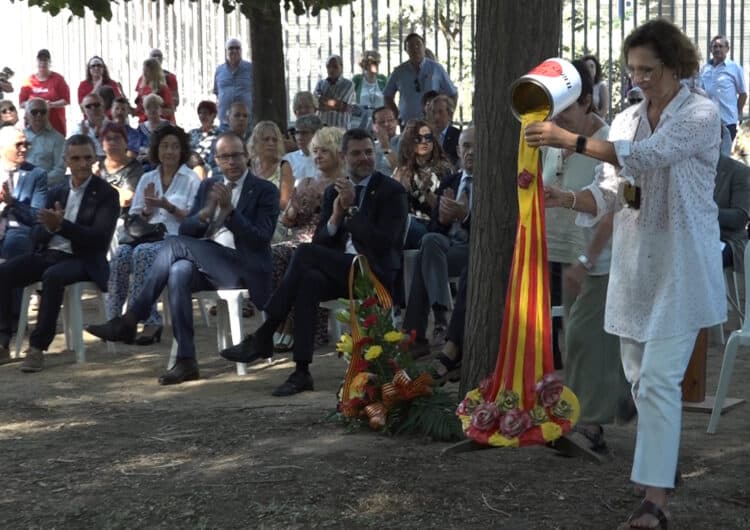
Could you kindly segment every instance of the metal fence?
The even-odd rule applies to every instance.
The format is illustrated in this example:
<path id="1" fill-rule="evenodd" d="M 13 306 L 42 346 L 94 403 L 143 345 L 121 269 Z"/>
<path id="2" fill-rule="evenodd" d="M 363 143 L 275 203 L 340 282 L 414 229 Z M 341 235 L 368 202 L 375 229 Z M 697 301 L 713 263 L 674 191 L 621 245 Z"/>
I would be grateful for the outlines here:
<path id="1" fill-rule="evenodd" d="M 90 14 L 83 19 L 69 18 L 65 12 L 53 18 L 25 2 L 3 3 L 2 15 L 11 21 L 0 35 L 0 45 L 4 52 L 1 66 L 9 66 L 18 73 L 14 81 L 16 88 L 34 68 L 37 49 L 50 48 L 54 69 L 65 76 L 74 95 L 79 82 L 84 78 L 86 60 L 100 54 L 108 65 L 112 78 L 121 82 L 127 95 L 132 97 L 143 60 L 153 46 L 163 50 L 165 67 L 176 74 L 180 83 L 181 104 L 177 113 L 178 122 L 188 127 L 197 125 L 196 104 L 211 94 L 215 67 L 224 60 L 224 41 L 234 35 L 246 43 L 245 56 L 249 55 L 249 23 L 238 11 L 228 15 L 211 0 L 176 0 L 170 6 L 163 0 L 132 0 L 112 3 L 113 19 L 98 26 Z M 476 30 L 475 0 L 355 0 L 351 5 L 322 12 L 318 17 L 296 16 L 290 11 L 282 16 L 289 100 L 298 90 L 311 90 L 325 74 L 324 60 L 333 53 L 343 56 L 345 77 L 358 73 L 361 52 L 374 48 L 382 54 L 381 71 L 386 74 L 407 58 L 401 42 L 412 30 L 424 35 L 427 44 L 459 89 L 459 103 L 455 118 L 462 123 L 471 122 L 475 56 L 474 37 Z M 624 82 L 619 61 L 621 42 L 634 27 L 651 17 L 666 16 L 682 27 L 706 58 L 710 38 L 717 33 L 726 34 L 731 44 L 730 57 L 741 64 L 750 56 L 750 40 L 746 36 L 745 13 L 750 14 L 749 0 L 564 0 L 561 54 L 568 59 L 592 52 L 602 60 L 616 111 Z M 81 118 L 74 104 L 68 112 L 70 123 Z M 519 27 L 519 45 L 523 45 L 523 30 Z"/>

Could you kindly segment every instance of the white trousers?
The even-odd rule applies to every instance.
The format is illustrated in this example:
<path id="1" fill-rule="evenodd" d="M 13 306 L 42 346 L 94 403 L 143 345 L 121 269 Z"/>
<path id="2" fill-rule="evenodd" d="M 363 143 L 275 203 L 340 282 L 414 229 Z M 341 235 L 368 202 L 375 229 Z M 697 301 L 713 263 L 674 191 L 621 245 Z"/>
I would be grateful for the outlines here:
<path id="1" fill-rule="evenodd" d="M 682 396 L 681 385 L 699 330 L 686 334 L 665 339 L 656 339 L 643 343 L 621 337 L 621 355 L 625 377 L 632 386 L 632 392 L 638 413 L 636 445 L 631 476 L 631 480 L 639 485 L 673 489 L 678 457 L 681 430 L 682 408 Z"/>

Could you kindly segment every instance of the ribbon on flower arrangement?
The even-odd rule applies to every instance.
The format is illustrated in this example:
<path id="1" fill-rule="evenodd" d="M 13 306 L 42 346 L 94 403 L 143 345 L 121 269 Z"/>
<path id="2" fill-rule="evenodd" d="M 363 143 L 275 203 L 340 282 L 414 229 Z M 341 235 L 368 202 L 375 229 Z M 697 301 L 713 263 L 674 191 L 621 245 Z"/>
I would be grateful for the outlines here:
<path id="1" fill-rule="evenodd" d="M 494 374 L 477 388 L 469 392 L 458 408 L 457 412 L 467 436 L 477 442 L 497 446 L 518 446 L 547 443 L 558 438 L 578 420 L 578 401 L 572 391 L 562 385 L 554 374 L 551 341 L 550 296 L 545 229 L 542 176 L 538 149 L 525 143 L 524 130 L 529 123 L 545 120 L 550 108 L 543 108 L 524 113 L 521 117 L 522 122 L 517 174 L 519 213 L 515 247 L 505 304 L 498 358 Z"/>

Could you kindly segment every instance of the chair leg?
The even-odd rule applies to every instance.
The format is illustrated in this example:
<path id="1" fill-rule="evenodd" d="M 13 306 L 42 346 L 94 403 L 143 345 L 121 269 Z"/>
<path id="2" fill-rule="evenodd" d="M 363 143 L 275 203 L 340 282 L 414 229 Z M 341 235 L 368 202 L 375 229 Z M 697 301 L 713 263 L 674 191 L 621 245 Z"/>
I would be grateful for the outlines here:
<path id="1" fill-rule="evenodd" d="M 741 340 L 741 332 L 733 332 L 730 336 L 725 347 L 721 370 L 713 409 L 711 415 L 708 426 L 707 433 L 712 434 L 716 432 L 721 414 L 722 408 L 727 395 L 738 347 Z"/>
<path id="2" fill-rule="evenodd" d="M 106 321 L 106 308 L 105 295 L 102 291 L 98 291 L 97 296 L 99 315 L 101 321 Z M 112 355 L 116 354 L 116 347 L 114 342 L 105 341 L 107 352 Z"/>
<path id="3" fill-rule="evenodd" d="M 204 323 L 206 327 L 210 327 L 210 322 L 208 310 L 206 308 L 206 301 L 202 297 L 198 297 L 197 301 Z M 218 302 L 217 304 L 217 316 L 218 314 Z"/>
<path id="4" fill-rule="evenodd" d="M 72 344 L 72 348 L 76 354 L 76 359 L 79 364 L 85 362 L 85 348 L 83 339 L 82 307 L 81 303 L 83 292 L 81 285 L 77 283 L 67 287 L 63 305 L 64 307 L 63 312 L 67 314 L 68 318 L 67 327 Z"/>
<path id="5" fill-rule="evenodd" d="M 168 291 L 166 287 L 162 292 L 160 297 L 162 305 L 163 321 L 164 326 L 171 326 L 171 314 L 169 309 L 168 296 Z"/>
<path id="6" fill-rule="evenodd" d="M 224 332 L 228 332 L 228 336 L 225 335 L 225 342 L 231 343 L 232 346 L 240 343 L 243 338 L 243 320 L 242 313 L 244 302 L 244 298 L 241 294 L 237 294 L 224 301 L 227 313 L 225 319 L 226 328 Z M 246 375 L 247 371 L 246 363 L 236 363 L 236 369 L 237 375 Z"/>
<path id="7" fill-rule="evenodd" d="M 171 370 L 174 366 L 176 362 L 178 346 L 178 342 L 176 338 L 173 338 L 171 347 L 169 360 L 168 363 L 167 370 Z"/>
<path id="8" fill-rule="evenodd" d="M 18 324 L 15 341 L 14 358 L 19 358 L 25 333 L 28 326 L 28 311 L 31 297 L 36 290 L 36 284 L 32 284 L 24 288 L 22 294 L 20 311 Z"/>

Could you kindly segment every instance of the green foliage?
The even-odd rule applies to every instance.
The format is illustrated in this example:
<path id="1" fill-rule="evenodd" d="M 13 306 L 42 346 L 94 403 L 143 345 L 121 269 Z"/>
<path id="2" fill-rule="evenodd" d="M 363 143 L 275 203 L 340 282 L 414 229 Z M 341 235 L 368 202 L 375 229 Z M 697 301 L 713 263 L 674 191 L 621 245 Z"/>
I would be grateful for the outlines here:
<path id="1" fill-rule="evenodd" d="M 251 7 L 260 9 L 268 7 L 274 3 L 282 2 L 285 10 L 293 9 L 295 15 L 302 15 L 308 13 L 313 16 L 317 16 L 322 9 L 328 9 L 349 4 L 354 0 L 212 0 L 216 4 L 220 4 L 226 13 L 230 13 L 239 8 L 241 13 L 247 17 L 250 17 Z M 43 11 L 55 16 L 65 9 L 70 10 L 72 14 L 70 18 L 74 16 L 84 17 L 86 10 L 90 10 L 99 24 L 103 19 L 108 21 L 112 19 L 111 0 L 27 0 L 30 6 L 39 6 Z M 167 4 L 173 4 L 175 0 L 166 0 Z"/>
<path id="2" fill-rule="evenodd" d="M 416 434 L 426 436 L 435 441 L 458 441 L 465 437 L 459 420 L 455 413 L 457 404 L 455 398 L 439 389 L 435 388 L 432 395 L 418 398 L 405 405 L 408 409 L 405 414 L 398 414 L 398 423 L 393 426 L 395 434 Z"/>

